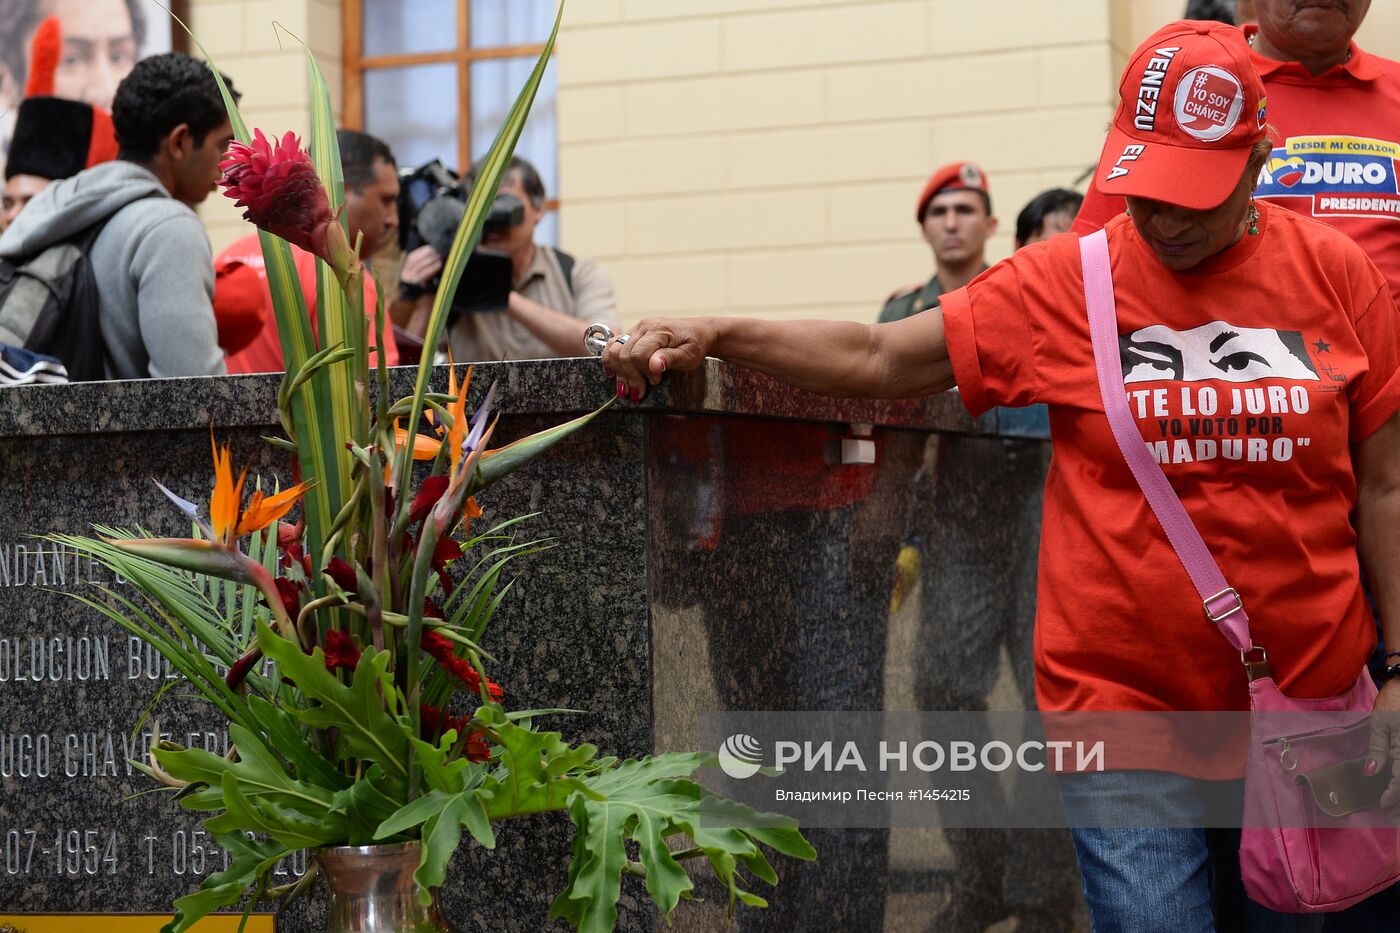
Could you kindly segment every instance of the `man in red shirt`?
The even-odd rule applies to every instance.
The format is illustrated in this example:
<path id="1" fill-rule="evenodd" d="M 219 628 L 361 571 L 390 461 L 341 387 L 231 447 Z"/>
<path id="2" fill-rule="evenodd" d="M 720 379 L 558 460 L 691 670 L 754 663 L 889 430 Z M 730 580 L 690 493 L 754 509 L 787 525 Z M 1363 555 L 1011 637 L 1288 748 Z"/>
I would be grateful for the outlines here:
<path id="1" fill-rule="evenodd" d="M 1263 80 L 1272 135 L 1276 145 L 1261 174 L 1255 197 L 1296 211 L 1336 227 L 1356 241 L 1385 275 L 1393 294 L 1400 295 L 1400 120 L 1400 63 L 1361 51 L 1352 39 L 1369 9 L 1370 0 L 1342 0 L 1324 5 L 1301 0 L 1260 0 L 1254 5 L 1259 22 L 1242 27 L 1252 49 L 1252 63 Z M 1126 209 L 1123 197 L 1102 195 L 1096 177 L 1071 232 L 1084 236 Z"/>
<path id="2" fill-rule="evenodd" d="M 215 316 L 220 322 L 261 317 L 261 327 L 242 348 L 226 346 L 229 374 L 279 372 L 285 368 L 259 237 L 255 230 L 223 250 L 215 260 L 216 281 L 214 303 Z M 337 134 L 346 190 L 345 212 L 352 244 L 362 235 L 361 257 L 367 261 L 391 242 L 398 227 L 397 201 L 399 192 L 396 161 L 387 145 L 373 136 L 353 130 L 339 130 Z M 316 257 L 293 246 L 292 252 L 314 329 L 317 323 Z M 370 347 L 377 345 L 374 323 L 377 295 L 372 276 L 364 276 L 364 306 L 369 322 Z M 384 341 L 387 366 L 398 365 L 399 356 L 391 324 L 386 315 Z"/>

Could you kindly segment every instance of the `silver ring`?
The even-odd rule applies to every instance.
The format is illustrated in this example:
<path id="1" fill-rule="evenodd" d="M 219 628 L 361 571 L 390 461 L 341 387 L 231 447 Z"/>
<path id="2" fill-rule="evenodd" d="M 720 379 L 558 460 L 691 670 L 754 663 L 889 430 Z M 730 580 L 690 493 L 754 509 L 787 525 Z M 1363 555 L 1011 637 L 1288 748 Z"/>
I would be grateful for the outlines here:
<path id="1" fill-rule="evenodd" d="M 614 338 L 610 327 L 603 323 L 593 323 L 588 328 L 584 337 L 584 344 L 587 351 L 594 356 L 601 356 L 607 345 Z"/>
<path id="2" fill-rule="evenodd" d="M 630 338 L 630 334 L 624 334 L 616 338 L 618 345 L 626 344 Z"/>

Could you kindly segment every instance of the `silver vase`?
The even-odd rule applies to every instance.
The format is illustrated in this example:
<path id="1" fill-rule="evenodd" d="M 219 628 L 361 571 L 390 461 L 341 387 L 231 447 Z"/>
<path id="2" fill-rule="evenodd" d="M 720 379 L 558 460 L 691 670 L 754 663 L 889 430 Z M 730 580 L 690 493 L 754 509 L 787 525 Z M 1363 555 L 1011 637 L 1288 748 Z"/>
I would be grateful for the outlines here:
<path id="1" fill-rule="evenodd" d="M 420 843 L 408 842 L 402 844 L 320 848 L 314 854 L 328 888 L 326 933 L 455 933 L 439 911 L 436 890 L 429 905 L 420 904 L 413 876 L 420 860 Z"/>

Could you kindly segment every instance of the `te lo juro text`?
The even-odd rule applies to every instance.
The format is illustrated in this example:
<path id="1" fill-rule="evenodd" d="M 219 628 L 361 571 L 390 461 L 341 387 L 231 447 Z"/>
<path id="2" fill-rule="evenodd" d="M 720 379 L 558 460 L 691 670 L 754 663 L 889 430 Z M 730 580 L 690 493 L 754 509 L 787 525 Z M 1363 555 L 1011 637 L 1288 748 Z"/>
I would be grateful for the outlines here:
<path id="1" fill-rule="evenodd" d="M 1252 462 L 1283 462 L 1291 460 L 1298 449 L 1311 446 L 1311 437 L 1286 436 L 1285 415 L 1307 414 L 1311 401 L 1304 385 L 1232 387 L 1225 398 L 1212 386 L 1180 387 L 1178 410 L 1172 411 L 1172 391 L 1164 388 L 1127 391 L 1130 409 L 1144 425 L 1148 448 L 1159 464 L 1178 464 L 1219 459 Z"/>

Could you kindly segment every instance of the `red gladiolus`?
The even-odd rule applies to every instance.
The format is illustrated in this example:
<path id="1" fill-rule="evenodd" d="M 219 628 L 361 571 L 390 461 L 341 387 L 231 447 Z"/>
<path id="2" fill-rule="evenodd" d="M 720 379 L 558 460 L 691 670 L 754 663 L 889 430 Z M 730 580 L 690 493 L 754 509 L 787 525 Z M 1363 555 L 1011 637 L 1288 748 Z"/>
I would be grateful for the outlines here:
<path id="1" fill-rule="evenodd" d="M 420 704 L 420 721 L 422 737 L 426 740 L 435 741 L 450 730 L 455 730 L 459 742 L 464 741 L 463 755 L 470 761 L 476 763 L 488 761 L 491 754 L 491 747 L 487 735 L 479 730 L 469 730 L 470 717 L 453 717 L 444 709 L 425 704 Z"/>
<path id="2" fill-rule="evenodd" d="M 456 656 L 454 642 L 435 631 L 425 631 L 421 637 L 421 643 L 424 651 L 437 661 L 442 668 L 465 685 L 468 690 L 479 695 L 480 691 L 481 679 L 475 667 L 467 659 Z M 503 689 L 488 678 L 487 683 L 488 694 L 494 702 L 499 702 L 504 698 Z"/>
<path id="3" fill-rule="evenodd" d="M 441 474 L 431 476 L 424 480 L 420 486 L 411 503 L 409 517 L 410 524 L 422 521 L 431 511 L 433 507 L 447 490 L 449 479 L 446 475 Z"/>
<path id="4" fill-rule="evenodd" d="M 453 588 L 452 581 L 446 570 L 446 564 L 463 556 L 463 551 L 459 543 L 449 537 L 442 537 L 436 542 L 431 560 L 431 566 L 438 576 L 444 594 L 450 594 Z"/>
<path id="5" fill-rule="evenodd" d="M 337 629 L 329 629 L 326 634 L 325 655 L 325 662 L 328 669 L 333 671 L 339 668 L 354 670 L 360 661 L 361 651 L 349 634 Z"/>
<path id="6" fill-rule="evenodd" d="M 348 593 L 354 594 L 358 592 L 358 579 L 355 571 L 348 562 L 338 557 L 331 557 L 325 572 L 333 579 L 335 583 Z"/>
<path id="7" fill-rule="evenodd" d="M 479 731 L 473 731 L 468 735 L 463 756 L 473 763 L 487 762 L 491 755 L 491 748 L 485 734 Z"/>
<path id="8" fill-rule="evenodd" d="M 226 677 L 226 684 L 232 689 L 237 689 L 257 662 L 263 657 L 260 647 L 255 646 L 232 665 Z"/>
<path id="9" fill-rule="evenodd" d="M 298 584 L 287 578 L 279 576 L 273 580 L 288 618 L 295 621 L 300 613 L 300 596 Z"/>
<path id="10" fill-rule="evenodd" d="M 455 729 L 460 737 L 465 733 L 468 720 L 464 718 L 452 717 L 446 709 L 435 707 L 428 704 L 420 704 L 420 722 L 422 737 L 429 740 L 435 740 L 451 729 Z"/>
<path id="11" fill-rule="evenodd" d="M 232 143 L 221 165 L 226 196 L 245 209 L 244 218 L 255 225 L 319 257 L 337 270 L 349 270 L 346 260 L 349 252 L 344 235 L 331 211 L 327 194 L 308 153 L 300 147 L 300 140 L 290 131 L 279 140 L 269 141 L 260 130 L 255 130 L 252 145 L 236 141 Z"/>

